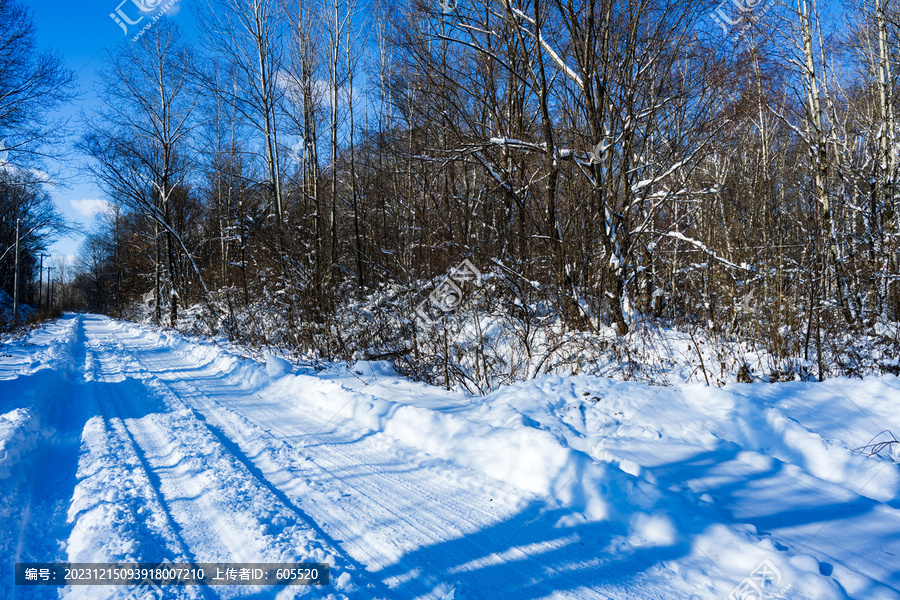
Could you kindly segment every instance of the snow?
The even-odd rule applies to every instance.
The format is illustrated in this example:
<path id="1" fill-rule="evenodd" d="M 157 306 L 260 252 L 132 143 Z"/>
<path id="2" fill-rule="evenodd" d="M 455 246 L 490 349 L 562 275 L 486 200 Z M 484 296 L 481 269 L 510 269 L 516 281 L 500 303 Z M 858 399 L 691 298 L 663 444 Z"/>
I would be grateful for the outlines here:
<path id="1" fill-rule="evenodd" d="M 28 409 L 18 408 L 6 414 L 0 415 L 0 479 L 5 479 L 10 476 L 9 466 L 33 449 L 37 443 L 40 429 L 33 412 Z"/>
<path id="2" fill-rule="evenodd" d="M 291 372 L 292 368 L 293 368 L 290 362 L 280 357 L 273 355 L 268 355 L 266 358 L 266 372 L 268 376 L 273 379 L 279 378 Z"/>
<path id="3" fill-rule="evenodd" d="M 659 386 L 587 375 L 551 375 L 500 387 L 482 398 L 401 378 L 387 362 L 360 361 L 349 366 L 294 364 L 275 351 L 256 362 L 214 342 L 92 315 L 69 315 L 0 349 L 0 510 L 6 533 L 0 540 L 2 597 L 125 598 L 133 591 L 122 587 L 15 588 L 10 574 L 16 561 L 329 562 L 332 584 L 321 588 L 167 587 L 165 598 L 329 598 L 333 599 L 624 598 L 714 600 L 723 599 L 764 567 L 773 574 L 764 598 L 900 600 L 900 477 L 895 444 L 876 456 L 857 451 L 886 430 L 900 433 L 900 380 L 893 375 L 709 387 L 694 383 Z"/>
<path id="4" fill-rule="evenodd" d="M 7 322 L 11 322 L 13 318 L 14 298 L 2 290 L 0 290 L 0 323 Z M 30 314 L 34 312 L 34 308 L 26 304 L 19 304 L 19 319 L 26 319 Z"/>

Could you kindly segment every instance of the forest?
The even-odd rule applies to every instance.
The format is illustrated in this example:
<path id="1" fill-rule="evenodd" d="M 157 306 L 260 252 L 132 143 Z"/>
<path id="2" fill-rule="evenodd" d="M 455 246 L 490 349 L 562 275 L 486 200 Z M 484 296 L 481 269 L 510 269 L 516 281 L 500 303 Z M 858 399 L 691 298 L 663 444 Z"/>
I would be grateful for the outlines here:
<path id="1" fill-rule="evenodd" d="M 886 0 L 824 4 L 811 0 L 726 0 L 720 3 L 673 0 L 371 0 L 182 0 L 197 22 L 190 35 L 165 17 L 142 29 L 122 23 L 126 38 L 103 54 L 96 105 L 85 111 L 74 135 L 62 134 L 50 111 L 72 100 L 74 75 L 57 55 L 38 48 L 29 10 L 13 0 L 0 0 L 0 216 L 0 281 L 5 292 L 36 307 L 49 291 L 42 256 L 49 242 L 71 228 L 54 208 L 41 166 L 54 153 L 75 152 L 109 201 L 55 292 L 59 307 L 148 322 L 256 347 L 279 347 L 312 360 L 386 360 L 413 377 L 478 393 L 545 373 L 593 373 L 665 384 L 675 363 L 691 365 L 686 379 L 711 384 L 900 373 L 900 140 L 894 108 L 900 105 L 900 3 Z"/>

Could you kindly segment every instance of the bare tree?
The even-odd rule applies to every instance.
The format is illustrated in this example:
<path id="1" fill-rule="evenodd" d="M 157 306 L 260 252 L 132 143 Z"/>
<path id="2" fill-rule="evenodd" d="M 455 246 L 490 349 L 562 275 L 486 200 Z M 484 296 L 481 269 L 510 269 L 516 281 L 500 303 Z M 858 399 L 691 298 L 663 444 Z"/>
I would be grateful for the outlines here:
<path id="1" fill-rule="evenodd" d="M 191 49 L 184 43 L 177 28 L 169 22 L 161 22 L 135 43 L 124 43 L 108 54 L 99 93 L 103 106 L 86 120 L 88 131 L 80 145 L 93 160 L 89 167 L 93 175 L 100 181 L 111 198 L 149 216 L 155 224 L 154 236 L 157 247 L 155 286 L 158 320 L 161 295 L 160 265 L 164 263 L 169 302 L 169 320 L 173 325 L 178 317 L 179 275 L 177 255 L 181 253 L 189 260 L 204 289 L 204 299 L 208 300 L 208 290 L 182 234 L 176 227 L 173 204 L 194 163 L 188 147 L 189 138 L 195 126 L 194 114 L 199 95 L 190 78 L 191 66 L 194 61 Z"/>
<path id="2" fill-rule="evenodd" d="M 299 146 L 292 150 L 294 160 L 299 159 L 301 166 L 300 192 L 304 203 L 311 202 L 313 238 L 312 275 L 313 298 L 321 306 L 325 305 L 324 297 L 326 235 L 324 200 L 320 183 L 319 144 L 319 113 L 323 100 L 323 91 L 318 83 L 318 72 L 320 65 L 321 20 L 319 6 L 313 2 L 285 3 L 285 12 L 290 19 L 289 56 L 289 77 L 286 77 L 287 101 L 286 113 L 290 120 L 293 130 L 299 138 Z"/>
<path id="3" fill-rule="evenodd" d="M 0 152 L 5 152 L 3 161 L 22 166 L 40 165 L 42 157 L 60 154 L 65 133 L 64 120 L 47 118 L 57 108 L 73 98 L 74 73 L 65 68 L 62 57 L 52 52 L 39 50 L 34 26 L 29 10 L 14 0 L 0 0 L 0 145 Z"/>
<path id="4" fill-rule="evenodd" d="M 229 85 L 222 85 L 223 79 L 200 75 L 205 87 L 231 105 L 244 120 L 261 134 L 267 178 L 280 243 L 279 252 L 283 252 L 283 235 L 284 203 L 279 156 L 279 107 L 285 94 L 280 78 L 285 65 L 284 18 L 277 0 L 210 0 L 197 11 L 205 45 L 212 54 L 233 70 L 233 77 L 228 80 Z"/>

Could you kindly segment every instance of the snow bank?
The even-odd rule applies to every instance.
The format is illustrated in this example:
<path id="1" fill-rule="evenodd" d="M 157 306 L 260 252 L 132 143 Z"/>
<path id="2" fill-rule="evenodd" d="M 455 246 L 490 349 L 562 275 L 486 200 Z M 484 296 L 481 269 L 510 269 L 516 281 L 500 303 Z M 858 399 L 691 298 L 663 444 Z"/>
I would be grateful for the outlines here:
<path id="1" fill-rule="evenodd" d="M 19 432 L 10 435 L 18 436 L 23 426 L 34 421 L 33 409 L 41 407 L 56 397 L 78 371 L 75 348 L 78 343 L 80 332 L 78 320 L 71 318 L 58 321 L 31 334 L 24 340 L 3 346 L 2 351 L 6 359 L 5 363 L 0 369 L 0 379 L 3 383 L 3 393 L 0 399 L 0 413 L 4 413 L 6 431 Z M 0 448 L 0 456 L 5 451 Z"/>
<path id="2" fill-rule="evenodd" d="M 270 378 L 275 379 L 288 374 L 292 371 L 292 365 L 285 359 L 272 355 L 268 355 L 266 358 L 266 373 Z"/>
<path id="3" fill-rule="evenodd" d="M 12 321 L 14 309 L 14 301 L 13 297 L 3 290 L 0 290 L 0 321 L 6 322 L 8 323 Z M 28 304 L 20 303 L 18 308 L 19 312 L 19 319 L 25 319 L 36 310 Z"/>
<path id="4" fill-rule="evenodd" d="M 610 473 L 605 465 L 597 463 L 588 455 L 561 444 L 557 437 L 545 431 L 529 427 L 503 427 L 425 408 L 401 404 L 351 391 L 336 384 L 301 375 L 277 383 L 270 392 L 302 400 L 305 407 L 313 404 L 322 411 L 333 411 L 342 404 L 337 415 L 369 430 L 381 432 L 431 455 L 477 470 L 489 476 L 542 496 L 555 499 L 563 505 L 576 508 L 592 520 L 608 519 L 616 509 L 600 491 L 613 485 Z"/>
<path id="5" fill-rule="evenodd" d="M 12 467 L 35 448 L 40 438 L 40 424 L 31 409 L 18 408 L 10 412 L 0 415 L 0 480 L 9 477 Z"/>

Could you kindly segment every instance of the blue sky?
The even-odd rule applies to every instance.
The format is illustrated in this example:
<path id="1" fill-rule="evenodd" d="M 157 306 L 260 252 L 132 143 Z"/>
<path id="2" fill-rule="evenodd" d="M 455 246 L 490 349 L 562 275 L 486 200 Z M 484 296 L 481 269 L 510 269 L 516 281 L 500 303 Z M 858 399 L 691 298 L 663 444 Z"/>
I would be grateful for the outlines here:
<path id="1" fill-rule="evenodd" d="M 68 67 L 76 73 L 80 97 L 56 114 L 71 118 L 72 144 L 78 135 L 81 111 L 96 105 L 97 101 L 92 89 L 105 51 L 112 49 L 125 38 L 124 32 L 109 15 L 120 7 L 127 15 L 136 14 L 131 0 L 121 4 L 122 0 L 84 0 L 80 2 L 61 2 L 57 0 L 27 0 L 27 4 L 32 11 L 39 41 L 42 47 L 52 49 L 62 54 Z M 85 158 L 72 150 L 66 159 L 48 164 L 51 171 L 59 171 L 61 186 L 49 189 L 60 211 L 69 219 L 89 227 L 94 219 L 89 210 L 99 204 L 95 201 L 103 198 L 102 192 L 92 184 L 83 167 Z M 187 30 L 191 29 L 192 13 L 185 4 L 192 0 L 178 0 L 165 18 L 172 18 Z M 62 239 L 50 248 L 53 255 L 75 255 L 81 237 Z M 154 5 L 156 0 L 148 0 L 148 4 Z M 140 28 L 132 27 L 135 33 Z"/>

